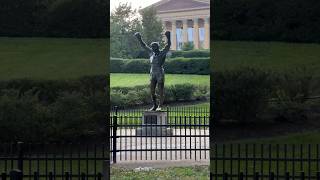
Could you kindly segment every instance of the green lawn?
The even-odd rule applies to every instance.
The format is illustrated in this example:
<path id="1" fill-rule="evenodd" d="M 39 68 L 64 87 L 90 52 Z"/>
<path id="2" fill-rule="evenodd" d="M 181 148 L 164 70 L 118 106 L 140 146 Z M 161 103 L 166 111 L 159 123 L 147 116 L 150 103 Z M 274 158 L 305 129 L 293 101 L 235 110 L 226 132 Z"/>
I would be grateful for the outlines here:
<path id="1" fill-rule="evenodd" d="M 135 74 L 115 73 L 111 73 L 111 76 L 110 81 L 111 87 L 131 87 L 139 85 L 144 85 L 149 84 L 149 74 Z M 166 74 L 165 78 L 165 84 L 168 85 L 178 84 L 189 83 L 197 85 L 209 85 L 210 81 L 210 76 L 208 75 L 197 75 L 177 74 Z"/>
<path id="2" fill-rule="evenodd" d="M 211 64 L 212 68 L 216 71 L 222 71 L 230 69 L 241 66 L 250 66 L 258 68 L 275 70 L 278 71 L 282 71 L 298 67 L 305 66 L 319 75 L 320 65 L 320 44 L 289 43 L 275 42 L 257 42 L 235 41 L 214 41 L 212 43 L 214 55 L 213 63 Z"/>
<path id="3" fill-rule="evenodd" d="M 0 37 L 0 79 L 30 78 L 41 79 L 47 79 L 76 78 L 85 75 L 89 75 L 106 74 L 107 64 L 107 39 L 80 39 L 58 38 L 12 38 Z M 297 67 L 306 66 L 312 70 L 317 74 L 320 68 L 320 44 L 315 44 L 293 43 L 270 42 L 222 41 L 214 41 L 212 44 L 214 57 L 212 66 L 215 71 L 221 71 L 240 66 L 250 66 L 281 71 Z M 173 80 L 167 75 L 167 83 L 182 82 L 188 81 L 190 77 L 182 75 L 187 78 Z M 143 83 L 135 75 L 125 83 L 133 84 L 138 82 L 139 84 Z M 118 80 L 125 77 L 121 76 L 114 76 L 112 81 L 114 86 L 119 86 Z M 201 81 L 199 83 L 207 82 L 206 78 L 191 77 L 191 81 Z M 141 75 L 148 82 L 147 74 Z"/>
<path id="4" fill-rule="evenodd" d="M 106 74 L 107 64 L 107 39 L 79 39 L 57 38 L 0 38 L 0 79 L 30 78 L 35 79 L 58 79 L 75 78 L 86 75 Z"/>
<path id="5" fill-rule="evenodd" d="M 193 167 L 180 167 L 161 169 L 154 169 L 149 171 L 141 172 L 136 172 L 133 170 L 124 169 L 118 168 L 111 168 L 111 179 L 114 180 L 139 180 L 143 179 L 147 180 L 164 179 L 162 180 L 183 179 L 190 179 L 205 180 L 209 179 L 209 170 L 208 166 L 197 166 Z"/>

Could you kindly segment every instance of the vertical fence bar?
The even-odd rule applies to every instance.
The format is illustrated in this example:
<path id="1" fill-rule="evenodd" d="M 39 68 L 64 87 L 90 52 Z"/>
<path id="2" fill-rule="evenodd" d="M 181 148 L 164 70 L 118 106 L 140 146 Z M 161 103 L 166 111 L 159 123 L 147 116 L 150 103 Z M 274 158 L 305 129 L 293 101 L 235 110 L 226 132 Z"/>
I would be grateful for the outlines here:
<path id="1" fill-rule="evenodd" d="M 256 172 L 254 174 L 254 180 L 259 180 L 259 174 L 260 173 Z"/>
<path id="2" fill-rule="evenodd" d="M 39 170 L 38 172 L 34 172 L 34 180 L 39 180 Z"/>
<path id="3" fill-rule="evenodd" d="M 243 172 L 240 172 L 238 176 L 238 179 L 240 180 L 244 180 L 244 176 Z"/>
<path id="4" fill-rule="evenodd" d="M 231 180 L 233 179 L 233 144 L 230 144 L 230 172 Z"/>
<path id="5" fill-rule="evenodd" d="M 7 176 L 7 174 L 6 173 L 2 173 L 1 175 L 1 179 L 4 180 L 6 180 Z"/>
<path id="6" fill-rule="evenodd" d="M 65 174 L 65 180 L 70 180 L 71 178 L 71 174 L 69 172 L 65 172 L 64 176 Z"/>
<path id="7" fill-rule="evenodd" d="M 86 174 L 82 172 L 81 175 L 81 180 L 86 180 Z"/>
<path id="8" fill-rule="evenodd" d="M 311 180 L 311 144 L 308 144 L 308 179 Z"/>
<path id="9" fill-rule="evenodd" d="M 22 173 L 23 171 L 23 160 L 24 156 L 23 158 L 24 155 L 23 142 L 19 142 L 17 143 L 18 149 L 18 160 L 17 165 L 18 163 L 18 168 Z"/>
<path id="10" fill-rule="evenodd" d="M 228 173 L 224 172 L 226 173 L 223 173 L 223 180 L 228 180 Z"/>
<path id="11" fill-rule="evenodd" d="M 97 175 L 97 180 L 102 180 L 102 174 L 99 172 Z"/>
<path id="12" fill-rule="evenodd" d="M 295 170 L 295 160 L 296 162 L 295 158 L 296 160 L 295 154 L 295 150 L 296 148 L 294 143 L 292 146 L 292 180 L 295 180 L 295 173 L 296 175 Z"/>
<path id="13" fill-rule="evenodd" d="M 116 112 L 116 116 L 113 117 L 113 137 L 112 135 L 113 141 L 113 149 L 112 147 L 113 153 L 113 163 L 115 164 L 117 161 L 116 155 L 117 149 L 117 109 Z"/>
<path id="14" fill-rule="evenodd" d="M 53 173 L 51 172 L 50 171 L 48 176 L 49 180 L 53 180 Z"/>
<path id="15" fill-rule="evenodd" d="M 285 174 L 285 180 L 290 180 L 290 174 L 291 173 L 287 172 Z"/>
<path id="16" fill-rule="evenodd" d="M 276 144 L 276 178 L 279 179 L 279 154 L 280 156 L 279 152 L 280 154 L 280 149 L 279 144 Z"/>
<path id="17" fill-rule="evenodd" d="M 260 166 L 261 179 L 264 179 L 264 144 L 261 144 L 260 149 L 260 154 L 261 152 L 260 157 L 261 158 L 260 163 L 261 163 Z"/>
<path id="18" fill-rule="evenodd" d="M 270 172 L 269 175 L 269 180 L 274 180 L 275 176 L 273 172 Z"/>
<path id="19" fill-rule="evenodd" d="M 304 180 L 305 178 L 305 173 L 304 172 L 300 172 L 300 180 Z"/>
<path id="20" fill-rule="evenodd" d="M 22 171 L 18 170 L 12 170 L 10 173 L 10 180 L 22 180 L 23 178 L 23 176 Z"/>

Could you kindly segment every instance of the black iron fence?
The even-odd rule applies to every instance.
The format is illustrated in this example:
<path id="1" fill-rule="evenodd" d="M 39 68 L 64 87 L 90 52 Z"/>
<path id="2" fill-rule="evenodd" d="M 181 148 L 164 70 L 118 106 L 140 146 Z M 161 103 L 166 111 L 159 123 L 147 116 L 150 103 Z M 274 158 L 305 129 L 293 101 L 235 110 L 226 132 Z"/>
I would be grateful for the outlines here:
<path id="1" fill-rule="evenodd" d="M 215 144 L 211 150 L 210 177 L 215 180 L 226 179 L 242 180 L 255 179 L 263 180 L 274 179 L 294 179 L 298 180 L 303 179 L 315 179 L 320 180 L 320 144 L 223 144 Z M 87 179 L 98 180 L 106 178 L 110 169 L 106 144 L 91 145 L 85 144 L 33 144 L 11 143 L 2 143 L 0 146 L 0 172 L 2 180 L 19 178 L 21 176 L 25 179 L 33 180 L 46 179 L 44 180 L 63 179 L 77 179 L 82 180 Z M 210 157 L 200 152 L 210 150 L 206 148 L 200 148 L 200 142 L 205 144 L 205 141 L 199 141 L 197 145 L 193 147 L 183 146 L 183 148 L 173 148 L 175 143 L 172 138 L 171 145 L 167 144 L 167 149 L 164 145 L 156 147 L 143 149 L 120 149 L 112 153 L 128 152 L 122 155 L 122 160 L 140 160 L 141 157 L 155 160 L 176 159 L 190 158 L 191 155 L 200 159 L 201 154 L 203 159 Z M 149 143 L 154 143 L 156 139 L 146 142 Z M 119 154 L 115 161 L 121 160 Z M 191 138 L 183 136 L 182 139 L 186 139 Z M 123 139 L 122 143 L 126 144 Z M 139 156 L 142 152 L 143 156 Z"/>
<path id="2" fill-rule="evenodd" d="M 216 144 L 211 151 L 211 177 L 214 179 L 265 179 L 299 179 L 303 178 L 308 179 L 315 179 L 319 180 L 320 164 L 319 144 L 302 144 L 298 145 L 294 144 L 226 144 L 220 145 Z"/>
<path id="3" fill-rule="evenodd" d="M 309 177 L 305 175 L 305 172 L 300 172 L 298 176 L 291 176 L 289 172 L 288 172 L 281 176 L 280 180 L 281 179 L 288 180 L 292 179 L 301 180 L 310 179 Z M 266 179 L 271 180 L 277 180 L 276 176 L 274 172 L 269 173 L 271 174 L 266 175 L 262 175 L 258 172 L 257 172 L 249 179 L 256 180 Z M 219 179 L 226 180 L 235 179 L 240 180 L 244 180 L 246 179 L 243 172 L 241 172 L 235 177 L 233 176 L 228 173 L 223 173 L 222 177 Z M 318 180 L 320 180 L 320 172 L 317 172 L 315 179 Z M 210 174 L 210 179 L 215 179 L 213 174 Z"/>
<path id="4" fill-rule="evenodd" d="M 205 160 L 209 160 L 209 119 L 206 115 L 202 116 L 168 116 L 166 123 L 162 122 L 159 124 L 142 124 L 142 116 L 116 116 L 116 115 L 111 118 L 110 142 L 112 162 L 115 163 L 118 161 L 161 160 L 180 160 L 184 159 Z M 150 129 L 150 133 L 138 133 L 143 129 Z"/>
<path id="5" fill-rule="evenodd" d="M 174 106 L 172 107 L 168 106 L 163 108 L 163 110 L 167 112 L 168 115 L 166 116 L 174 118 L 176 116 L 204 116 L 209 117 L 210 113 L 210 111 L 209 107 L 204 105 L 205 106 Z M 128 109 L 124 107 L 120 107 L 116 106 L 114 107 L 112 107 L 110 113 L 110 117 L 117 116 L 135 117 L 142 117 L 143 113 L 149 108 L 136 108 Z"/>
<path id="6" fill-rule="evenodd" d="M 106 144 L 40 144 L 17 143 L 2 143 L 0 146 L 0 173 L 2 173 L 2 179 L 10 178 L 11 176 L 18 177 L 21 175 L 24 179 L 43 179 L 47 180 L 56 179 L 92 179 L 96 180 L 108 177 L 109 173 L 109 167 L 110 163 L 108 150 Z M 16 169 L 19 171 L 11 171 Z"/>

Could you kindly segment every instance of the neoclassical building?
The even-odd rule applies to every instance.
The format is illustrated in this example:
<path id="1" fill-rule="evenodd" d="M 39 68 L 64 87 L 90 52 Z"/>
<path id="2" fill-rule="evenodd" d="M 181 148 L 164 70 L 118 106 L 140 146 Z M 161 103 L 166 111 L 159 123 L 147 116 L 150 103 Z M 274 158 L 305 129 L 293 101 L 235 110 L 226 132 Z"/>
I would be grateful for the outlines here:
<path id="1" fill-rule="evenodd" d="M 203 48 L 204 49 L 210 49 L 210 0 L 162 0 L 152 5 L 156 8 L 158 16 L 162 20 L 165 31 L 170 31 L 171 33 L 172 44 L 171 49 L 174 50 L 181 50 L 183 44 L 187 42 L 191 42 L 194 44 L 194 48 L 197 49 Z"/>

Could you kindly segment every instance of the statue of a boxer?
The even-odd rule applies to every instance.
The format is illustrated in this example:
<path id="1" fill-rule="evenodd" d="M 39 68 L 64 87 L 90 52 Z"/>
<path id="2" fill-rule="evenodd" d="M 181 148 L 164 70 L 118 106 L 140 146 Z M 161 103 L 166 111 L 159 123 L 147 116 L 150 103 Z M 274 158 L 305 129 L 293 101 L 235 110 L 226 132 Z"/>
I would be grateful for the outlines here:
<path id="1" fill-rule="evenodd" d="M 149 53 L 150 57 L 151 68 L 150 71 L 150 86 L 151 96 L 153 104 L 153 107 L 149 110 L 154 111 L 160 111 L 162 107 L 164 100 L 164 87 L 165 75 L 163 65 L 165 61 L 166 57 L 166 55 L 170 49 L 171 43 L 170 36 L 170 32 L 166 30 L 165 35 L 167 39 L 167 44 L 164 48 L 164 49 L 160 50 L 159 43 L 157 42 L 152 42 L 149 47 L 142 39 L 141 35 L 138 31 L 135 35 L 139 41 L 142 47 Z M 156 99 L 155 90 L 156 86 L 158 86 L 159 94 L 160 95 L 159 104 L 158 104 Z"/>

